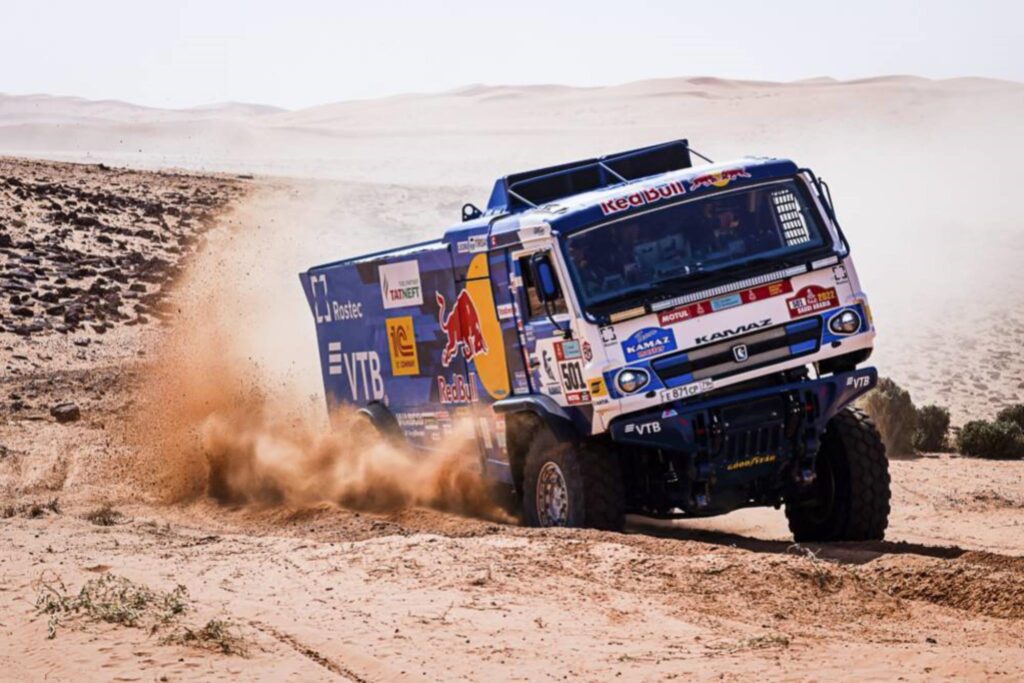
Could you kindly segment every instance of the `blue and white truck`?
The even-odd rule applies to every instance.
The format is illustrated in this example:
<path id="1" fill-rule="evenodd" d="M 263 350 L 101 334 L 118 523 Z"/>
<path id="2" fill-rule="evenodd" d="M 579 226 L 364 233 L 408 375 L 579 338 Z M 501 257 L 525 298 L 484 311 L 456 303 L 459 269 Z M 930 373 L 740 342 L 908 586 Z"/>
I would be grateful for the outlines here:
<path id="1" fill-rule="evenodd" d="M 881 540 L 889 519 L 890 483 L 885 448 L 870 418 L 850 404 L 877 384 L 876 369 L 862 366 L 871 353 L 876 330 L 826 185 L 809 170 L 782 158 L 751 158 L 715 164 L 681 140 L 512 175 L 497 180 L 485 211 L 465 204 L 462 222 L 435 240 L 317 266 L 300 275 L 315 321 L 328 404 L 355 406 L 382 434 L 418 449 L 443 448 L 445 435 L 461 420 L 473 421 L 482 472 L 517 495 L 526 524 L 620 529 L 627 513 L 664 518 L 715 515 L 750 506 L 783 507 L 797 541 Z"/>

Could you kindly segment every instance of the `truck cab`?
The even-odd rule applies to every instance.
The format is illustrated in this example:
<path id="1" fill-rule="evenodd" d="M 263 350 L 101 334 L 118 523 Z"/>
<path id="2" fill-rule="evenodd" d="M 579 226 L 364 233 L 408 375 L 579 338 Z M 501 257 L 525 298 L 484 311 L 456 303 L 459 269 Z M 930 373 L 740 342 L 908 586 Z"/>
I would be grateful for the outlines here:
<path id="1" fill-rule="evenodd" d="M 474 422 L 483 473 L 514 490 L 528 524 L 621 528 L 626 512 L 659 517 L 708 516 L 749 506 L 783 506 L 798 541 L 882 538 L 889 512 L 889 482 L 884 447 L 868 417 L 849 405 L 877 383 L 876 370 L 866 366 L 875 333 L 868 304 L 824 182 L 787 159 L 757 158 L 695 164 L 688 141 L 679 141 L 507 176 L 497 181 L 486 209 L 464 206 L 462 225 L 448 230 L 440 240 L 315 268 L 302 276 L 318 328 L 327 393 L 331 403 L 351 403 L 414 447 L 430 449 L 460 419 Z M 332 365 L 328 325 L 348 304 L 386 332 L 382 341 L 366 330 L 358 331 L 370 370 L 363 394 L 357 390 L 361 369 Z M 335 350 L 350 346 L 341 325 Z M 331 292 L 344 292 L 346 303 L 332 302 Z M 335 379 L 349 376 L 348 393 Z"/>

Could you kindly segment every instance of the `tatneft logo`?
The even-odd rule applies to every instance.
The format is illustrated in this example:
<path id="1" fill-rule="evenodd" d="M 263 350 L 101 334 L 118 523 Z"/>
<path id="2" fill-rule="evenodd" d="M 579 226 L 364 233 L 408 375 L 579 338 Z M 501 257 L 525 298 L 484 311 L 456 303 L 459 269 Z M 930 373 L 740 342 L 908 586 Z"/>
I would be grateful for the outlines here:
<path id="1" fill-rule="evenodd" d="M 380 282 L 383 305 L 385 309 L 422 305 L 423 301 L 421 283 L 418 262 L 414 260 L 378 266 L 378 274 Z"/>

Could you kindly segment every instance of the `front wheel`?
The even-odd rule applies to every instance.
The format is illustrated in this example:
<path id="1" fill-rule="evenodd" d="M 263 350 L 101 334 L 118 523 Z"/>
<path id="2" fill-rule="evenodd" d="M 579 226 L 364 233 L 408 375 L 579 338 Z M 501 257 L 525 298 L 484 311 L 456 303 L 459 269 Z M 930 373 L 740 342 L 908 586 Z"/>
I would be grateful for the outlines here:
<path id="1" fill-rule="evenodd" d="M 890 510 L 890 479 L 885 448 L 878 431 L 870 417 L 861 410 L 849 407 L 835 415 L 829 423 L 816 460 L 816 479 L 810 490 L 786 500 L 786 516 L 796 542 L 862 541 L 883 540 Z"/>
<path id="2" fill-rule="evenodd" d="M 545 428 L 537 434 L 526 456 L 523 481 L 523 513 L 527 525 L 541 527 L 561 526 L 566 527 L 583 527 L 618 531 L 623 528 L 625 515 L 625 498 L 622 474 L 617 454 L 611 447 L 603 447 L 595 443 L 561 443 Z"/>

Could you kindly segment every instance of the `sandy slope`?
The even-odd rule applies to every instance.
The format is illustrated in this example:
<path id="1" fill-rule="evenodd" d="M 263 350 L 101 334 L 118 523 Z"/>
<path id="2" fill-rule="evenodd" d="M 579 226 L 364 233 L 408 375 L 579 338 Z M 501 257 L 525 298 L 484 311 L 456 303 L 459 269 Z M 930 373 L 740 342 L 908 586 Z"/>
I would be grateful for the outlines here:
<path id="1" fill-rule="evenodd" d="M 413 185 L 431 190 L 417 205 L 402 205 L 402 195 L 379 195 L 372 206 L 358 197 L 345 208 L 361 211 L 368 228 L 383 228 L 394 210 L 411 215 L 403 236 L 379 232 L 374 247 L 401 243 L 407 236 L 430 237 L 458 218 L 457 210 L 434 211 L 438 203 L 484 202 L 492 179 L 505 173 L 679 137 L 688 137 L 698 149 L 718 159 L 754 154 L 790 156 L 828 178 L 881 330 L 875 357 L 880 369 L 911 389 L 918 402 L 938 402 L 952 407 L 955 421 L 991 416 L 1005 403 L 1024 400 L 1024 367 L 1012 344 L 1021 335 L 1024 282 L 1015 273 L 1024 253 L 1019 216 L 1017 159 L 1024 155 L 1024 84 L 982 79 L 928 80 L 904 75 L 844 82 L 823 78 L 789 84 L 698 78 L 660 79 L 599 88 L 473 86 L 446 93 L 405 95 L 375 100 L 338 103 L 296 111 L 274 111 L 240 105 L 201 110 L 155 110 L 114 102 L 89 102 L 67 98 L 0 96 L 0 151 L 70 159 L 104 160 L 148 168 L 172 166 Z M 356 245 L 337 243 L 327 258 L 353 253 Z M 440 185 L 466 187 L 460 192 L 439 189 Z"/>
<path id="2" fill-rule="evenodd" d="M 243 359 L 244 376 L 214 376 L 262 388 L 321 414 L 311 324 L 293 273 L 304 265 L 386 242 L 406 242 L 456 212 L 465 188 L 270 180 L 246 183 L 248 193 L 220 218 L 193 255 L 173 294 L 158 297 L 174 319 L 135 325 L 110 315 L 112 329 L 0 336 L 0 347 L 30 359 L 0 379 L 0 499 L 0 676 L 20 680 L 212 680 L 235 679 L 347 680 L 748 679 L 753 676 L 798 680 L 849 678 L 855 664 L 858 679 L 1019 678 L 1024 630 L 1023 464 L 995 463 L 944 456 L 893 461 L 894 512 L 887 543 L 792 547 L 780 511 L 748 511 L 717 519 L 655 526 L 636 519 L 628 534 L 533 530 L 419 509 L 353 513 L 328 504 L 229 507 L 216 504 L 180 483 L 204 479 L 205 468 L 187 440 L 150 458 L 161 437 L 183 433 L 134 418 L 154 401 L 147 388 L 168 366 L 177 375 L 204 374 L 206 339 L 225 355 Z M 250 645 L 246 658 L 160 643 L 160 633 L 70 619 L 51 641 L 33 604 L 43 583 L 57 576 L 73 591 L 104 572 L 164 591 L 182 583 L 190 595 L 189 623 L 227 618 Z M 88 187 L 108 171 L 7 161 L 7 173 L 25 179 L 59 173 L 62 185 Z M 157 199 L 166 178 L 124 173 L 119 192 Z M 57 400 L 74 400 L 84 412 L 79 422 L 56 424 L 46 412 Z M 124 515 L 113 527 L 99 527 L 81 517 L 108 500 Z M 207 393 L 198 407 L 159 393 L 171 418 L 184 405 L 202 417 Z M 173 182 L 199 189 L 228 181 L 181 176 Z M 186 341 L 184 355 L 166 356 L 166 342 Z M 48 230 L 35 213 L 23 229 Z M 59 512 L 31 506 L 58 498 Z M 76 335 L 93 339 L 87 348 L 67 342 Z M 29 406 L 12 410 L 13 393 Z"/>

